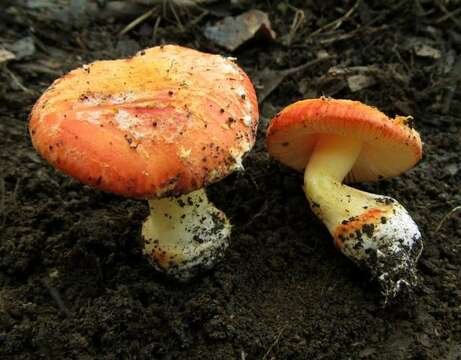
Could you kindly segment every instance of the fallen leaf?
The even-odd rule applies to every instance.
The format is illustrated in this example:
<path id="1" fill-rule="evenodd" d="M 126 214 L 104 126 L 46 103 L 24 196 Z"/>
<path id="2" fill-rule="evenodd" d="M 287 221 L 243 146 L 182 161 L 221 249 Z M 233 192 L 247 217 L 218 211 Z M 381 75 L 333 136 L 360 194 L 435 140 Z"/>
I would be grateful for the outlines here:
<path id="1" fill-rule="evenodd" d="M 226 17 L 213 25 L 206 26 L 204 30 L 204 35 L 218 45 L 227 49 L 233 51 L 246 42 L 256 37 L 262 37 L 271 40 L 275 39 L 275 33 L 271 28 L 271 24 L 267 14 L 259 10 L 250 10 L 236 17 Z"/>
<path id="2" fill-rule="evenodd" d="M 371 76 L 369 76 L 362 74 L 358 74 L 356 75 L 352 75 L 347 78 L 347 82 L 349 89 L 353 92 L 359 91 L 366 88 L 373 86 L 376 82 L 375 78 Z"/>

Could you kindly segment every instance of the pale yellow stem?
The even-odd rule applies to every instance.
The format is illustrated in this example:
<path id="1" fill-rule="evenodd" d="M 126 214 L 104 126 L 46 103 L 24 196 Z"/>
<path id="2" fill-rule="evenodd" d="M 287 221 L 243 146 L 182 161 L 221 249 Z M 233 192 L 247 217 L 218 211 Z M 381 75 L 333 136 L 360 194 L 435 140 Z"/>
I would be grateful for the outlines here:
<path id="1" fill-rule="evenodd" d="M 342 184 L 342 182 L 353 166 L 357 159 L 362 149 L 362 142 L 356 139 L 334 135 L 319 135 L 318 141 L 311 156 L 310 160 L 305 170 L 304 183 L 304 188 L 306 196 L 314 213 L 323 221 L 332 234 L 341 222 L 354 216 L 358 216 L 371 206 L 376 206 L 376 195 L 361 191 Z"/>

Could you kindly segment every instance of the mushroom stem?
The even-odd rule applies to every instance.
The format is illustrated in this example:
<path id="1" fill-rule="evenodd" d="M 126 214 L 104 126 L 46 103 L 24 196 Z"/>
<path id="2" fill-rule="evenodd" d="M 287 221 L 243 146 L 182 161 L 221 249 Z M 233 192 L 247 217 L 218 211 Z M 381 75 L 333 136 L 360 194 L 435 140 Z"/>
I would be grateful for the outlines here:
<path id="1" fill-rule="evenodd" d="M 422 250 L 421 236 L 417 226 L 404 208 L 393 198 L 377 195 L 358 190 L 342 184 L 343 180 L 351 170 L 363 147 L 362 141 L 336 135 L 320 135 L 305 172 L 304 189 L 312 210 L 326 226 L 334 238 L 336 246 L 347 256 L 360 265 L 368 268 L 381 285 L 387 298 L 395 296 L 403 283 L 412 288 L 416 281 L 416 262 Z"/>
<path id="2" fill-rule="evenodd" d="M 227 248 L 231 230 L 231 226 L 225 214 L 214 206 L 208 199 L 205 190 L 201 189 L 183 196 L 149 200 L 150 214 L 143 225 L 142 233 L 145 241 L 144 252 L 151 260 L 153 264 L 157 269 L 183 281 L 187 280 L 199 272 L 209 269 L 222 258 L 225 249 Z"/>
<path id="3" fill-rule="evenodd" d="M 363 212 L 363 207 L 368 206 L 369 200 L 366 194 L 341 183 L 351 169 L 359 155 L 362 148 L 362 142 L 355 139 L 333 135 L 320 135 L 314 151 L 306 168 L 304 180 L 305 188 L 305 193 L 312 209 L 320 218 L 328 228 L 332 234 L 338 225 L 344 220 L 352 216 L 356 216 Z"/>

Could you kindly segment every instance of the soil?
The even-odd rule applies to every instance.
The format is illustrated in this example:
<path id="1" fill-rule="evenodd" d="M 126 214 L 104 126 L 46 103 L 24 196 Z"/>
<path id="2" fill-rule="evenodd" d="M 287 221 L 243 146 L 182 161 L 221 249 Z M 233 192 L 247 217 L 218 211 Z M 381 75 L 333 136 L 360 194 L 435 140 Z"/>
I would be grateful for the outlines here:
<path id="1" fill-rule="evenodd" d="M 454 208 L 461 205 L 461 81 L 461 20 L 458 1 L 388 1 L 372 3 L 349 1 L 239 1 L 188 8 L 175 5 L 158 5 L 152 15 L 122 35 L 118 34 L 134 19 L 151 9 L 144 1 L 135 1 L 137 14 L 93 19 L 85 12 L 67 21 L 57 18 L 43 0 L 38 7 L 27 7 L 27 1 L 1 1 L 0 42 L 17 56 L 0 67 L 0 359 L 461 359 L 461 216 Z M 155 272 L 142 255 L 140 229 L 148 211 L 147 202 L 121 198 L 86 187 L 52 169 L 34 152 L 27 130 L 27 117 L 34 102 L 53 80 L 73 68 L 96 59 L 119 58 L 160 43 L 174 43 L 238 58 L 238 63 L 252 76 L 259 92 L 282 71 L 324 56 L 328 57 L 285 77 L 261 103 L 261 119 L 257 144 L 244 161 L 246 170 L 209 187 L 209 196 L 230 218 L 234 226 L 230 247 L 224 260 L 212 271 L 187 284 L 176 283 Z M 424 158 L 415 168 L 394 179 L 356 186 L 369 191 L 397 198 L 409 211 L 423 232 L 425 248 L 418 265 L 420 284 L 413 295 L 384 306 L 378 286 L 362 271 L 335 249 L 329 233 L 311 212 L 301 189 L 302 175 L 271 160 L 265 150 L 263 141 L 268 121 L 279 109 L 300 98 L 322 96 L 359 99 L 390 114 L 412 114 L 424 141 Z M 226 15 L 235 15 L 254 7 L 267 13 L 278 36 L 275 41 L 257 39 L 230 54 L 204 37 L 202 28 Z M 373 81 L 363 88 L 352 92 L 347 74 L 330 71 L 333 66 L 366 68 L 360 74 Z M 301 8 L 305 19 L 297 29 L 292 21 Z M 261 76 L 269 68 L 272 78 Z M 26 39 L 21 48 L 16 41 Z"/>

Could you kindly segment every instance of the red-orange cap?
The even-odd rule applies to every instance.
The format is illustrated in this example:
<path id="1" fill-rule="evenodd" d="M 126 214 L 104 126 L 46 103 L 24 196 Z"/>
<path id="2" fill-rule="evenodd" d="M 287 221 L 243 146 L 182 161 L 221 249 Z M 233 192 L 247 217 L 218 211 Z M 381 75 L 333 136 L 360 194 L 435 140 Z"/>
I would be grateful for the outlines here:
<path id="1" fill-rule="evenodd" d="M 152 198 L 187 193 L 219 180 L 240 166 L 241 157 L 254 145 L 258 116 L 257 98 L 252 83 L 242 69 L 230 59 L 178 46 L 169 45 L 143 50 L 130 59 L 95 62 L 72 71 L 54 82 L 35 104 L 31 114 L 29 126 L 33 144 L 40 154 L 58 169 L 88 185 L 129 197 Z"/>
<path id="2" fill-rule="evenodd" d="M 267 131 L 266 143 L 269 153 L 277 160 L 299 171 L 304 171 L 317 140 L 317 134 L 333 134 L 356 138 L 363 141 L 363 148 L 355 164 L 346 178 L 346 181 L 373 181 L 383 178 L 395 176 L 414 166 L 422 158 L 422 144 L 419 134 L 412 126 L 412 117 L 397 116 L 394 120 L 388 117 L 377 109 L 356 101 L 321 98 L 304 100 L 289 105 L 273 118 Z"/>

